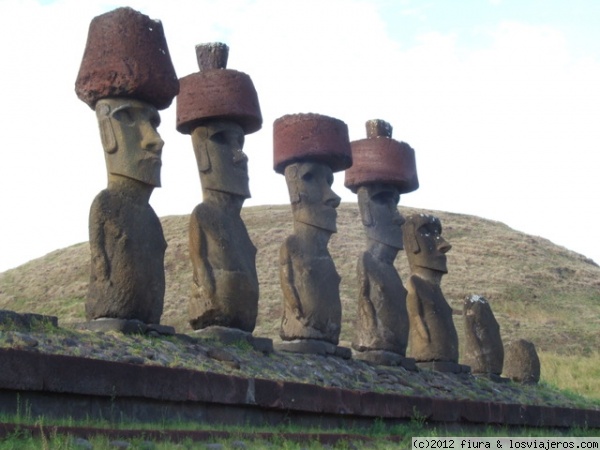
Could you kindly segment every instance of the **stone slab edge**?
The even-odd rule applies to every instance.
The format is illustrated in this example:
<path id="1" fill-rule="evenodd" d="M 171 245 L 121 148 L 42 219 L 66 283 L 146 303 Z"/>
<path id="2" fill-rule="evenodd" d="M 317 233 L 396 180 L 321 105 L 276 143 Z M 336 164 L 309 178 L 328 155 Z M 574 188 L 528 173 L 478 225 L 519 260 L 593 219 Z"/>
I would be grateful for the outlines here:
<path id="1" fill-rule="evenodd" d="M 208 372 L 115 362 L 59 355 L 51 355 L 15 349 L 0 349 L 0 390 L 46 392 L 105 397 L 118 396 L 168 401 L 200 402 L 263 408 L 274 410 L 361 417 L 377 417 L 385 419 L 410 419 L 415 417 L 438 422 L 461 422 L 473 424 L 525 425 L 535 427 L 578 427 L 600 428 L 600 410 L 590 410 L 465 400 L 456 400 L 356 391 L 292 382 L 245 378 Z"/>

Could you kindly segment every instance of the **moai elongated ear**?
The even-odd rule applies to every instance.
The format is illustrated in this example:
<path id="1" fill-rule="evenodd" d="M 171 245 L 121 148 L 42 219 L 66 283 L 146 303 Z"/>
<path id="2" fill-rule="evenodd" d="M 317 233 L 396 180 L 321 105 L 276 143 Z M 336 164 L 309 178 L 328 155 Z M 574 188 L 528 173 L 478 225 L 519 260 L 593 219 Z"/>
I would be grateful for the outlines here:
<path id="1" fill-rule="evenodd" d="M 110 115 L 111 110 L 109 105 L 105 103 L 99 102 L 96 106 L 96 111 L 102 144 L 105 152 L 111 154 L 117 151 L 118 146 Z"/>
<path id="2" fill-rule="evenodd" d="M 408 253 L 418 254 L 421 250 L 417 237 L 417 226 L 414 221 L 409 218 L 402 227 L 403 229 L 403 234 L 405 251 Z"/>
<path id="3" fill-rule="evenodd" d="M 209 171 L 211 167 L 211 163 L 208 151 L 207 138 L 208 140 L 208 130 L 204 127 L 197 127 L 192 133 L 192 140 L 193 146 L 196 151 L 198 168 L 200 172 L 205 172 Z"/>
<path id="4" fill-rule="evenodd" d="M 291 204 L 296 204 L 301 201 L 298 174 L 298 166 L 295 164 L 291 164 L 286 167 L 284 173 L 286 180 L 287 185 Z"/>
<path id="5" fill-rule="evenodd" d="M 367 188 L 359 188 L 357 193 L 358 195 L 359 212 L 360 210 L 362 224 L 367 227 L 373 226 L 373 218 L 371 213 L 370 200 L 369 194 Z"/>

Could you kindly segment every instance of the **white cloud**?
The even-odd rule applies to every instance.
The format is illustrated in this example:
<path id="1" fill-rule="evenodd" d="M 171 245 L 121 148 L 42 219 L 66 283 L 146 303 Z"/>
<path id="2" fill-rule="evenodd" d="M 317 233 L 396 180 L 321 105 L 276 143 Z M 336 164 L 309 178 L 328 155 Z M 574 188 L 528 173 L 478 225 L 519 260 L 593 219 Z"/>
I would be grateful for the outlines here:
<path id="1" fill-rule="evenodd" d="M 388 31 L 404 24 L 387 22 L 379 13 L 378 2 L 339 0 L 320 1 L 230 0 L 181 0 L 170 2 L 132 0 L 129 5 L 163 22 L 172 58 L 180 78 L 196 70 L 195 44 L 223 40 L 230 46 L 229 67 L 250 74 L 257 88 L 264 118 L 263 130 L 247 137 L 252 195 L 247 204 L 288 203 L 285 181 L 272 171 L 272 122 L 284 113 L 315 112 L 340 118 L 349 124 L 351 139 L 363 138 L 365 120 L 382 117 L 394 126 L 394 136 L 411 144 L 416 149 L 421 189 L 402 198 L 404 205 L 483 215 L 568 246 L 600 261 L 600 248 L 592 254 L 585 237 L 578 238 L 569 230 L 570 222 L 556 214 L 586 210 L 596 203 L 600 187 L 593 159 L 599 141 L 600 65 L 597 55 L 575 60 L 568 36 L 561 28 L 498 21 L 495 26 L 476 29 L 480 40 L 466 47 L 462 35 L 434 32 L 410 37 L 411 46 L 390 39 Z M 105 185 L 105 168 L 93 112 L 76 98 L 73 89 L 91 18 L 118 5 L 100 1 L 60 0 L 44 6 L 30 0 L 0 0 L 0 36 L 5 64 L 0 75 L 4 102 L 1 114 L 6 159 L 0 167 L 3 219 L 0 225 L 0 271 L 57 248 L 87 239 L 87 212 L 92 199 Z M 175 105 L 162 113 L 161 133 L 166 143 L 163 155 L 163 188 L 155 190 L 151 201 L 159 215 L 188 214 L 201 199 L 200 185 L 189 137 L 175 132 Z M 347 200 L 353 201 L 355 196 L 343 187 L 343 174 L 336 174 L 335 190 Z"/>

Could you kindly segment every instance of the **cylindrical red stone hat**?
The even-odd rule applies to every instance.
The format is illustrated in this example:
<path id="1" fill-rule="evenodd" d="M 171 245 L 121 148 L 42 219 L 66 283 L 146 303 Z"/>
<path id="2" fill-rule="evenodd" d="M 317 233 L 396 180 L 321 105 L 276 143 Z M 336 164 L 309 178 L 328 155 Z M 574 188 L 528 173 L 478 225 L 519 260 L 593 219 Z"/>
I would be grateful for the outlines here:
<path id="1" fill-rule="evenodd" d="M 125 6 L 96 17 L 90 23 L 86 47 L 75 86 L 76 95 L 93 109 L 99 99 L 110 97 L 126 97 L 144 101 L 151 104 L 160 110 L 167 108 L 179 91 L 179 82 L 171 60 L 164 33 L 162 23 Z"/>
<path id="2" fill-rule="evenodd" d="M 196 49 L 200 71 L 189 75 L 180 79 L 181 88 L 177 100 L 177 112 L 176 127 L 179 132 L 190 135 L 196 125 L 208 119 L 223 119 L 232 120 L 239 124 L 247 135 L 259 130 L 262 125 L 262 117 L 256 90 L 251 79 L 247 74 L 226 68 L 228 47 L 224 44 L 216 43 L 198 45 Z"/>
<path id="3" fill-rule="evenodd" d="M 286 166 L 292 163 L 302 161 L 313 161 L 325 163 L 330 166 L 333 172 L 345 170 L 352 165 L 352 158 L 347 125 L 341 120 L 323 115 L 309 113 L 303 114 L 284 115 L 275 121 L 273 127 L 274 161 L 274 170 L 278 173 L 283 174 Z"/>
<path id="4" fill-rule="evenodd" d="M 415 151 L 406 143 L 392 139 L 392 128 L 387 122 L 380 120 L 372 120 L 367 122 L 367 132 L 368 138 L 351 142 L 353 165 L 345 173 L 345 186 L 355 192 L 360 186 L 373 183 L 382 183 L 395 185 L 399 190 L 400 194 L 411 192 L 419 188 L 416 166 Z"/>

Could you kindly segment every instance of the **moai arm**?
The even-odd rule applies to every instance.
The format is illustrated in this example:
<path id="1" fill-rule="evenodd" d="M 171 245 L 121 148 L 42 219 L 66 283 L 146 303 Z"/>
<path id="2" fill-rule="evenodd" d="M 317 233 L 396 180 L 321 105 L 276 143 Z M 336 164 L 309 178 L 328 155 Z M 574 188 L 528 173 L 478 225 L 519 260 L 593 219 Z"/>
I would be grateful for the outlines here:
<path id="1" fill-rule="evenodd" d="M 304 314 L 299 295 L 295 285 L 294 269 L 289 247 L 290 240 L 289 239 L 285 241 L 280 250 L 280 280 L 285 303 L 288 309 L 294 312 L 294 315 L 298 318 L 303 318 Z"/>
<path id="2" fill-rule="evenodd" d="M 362 317 L 367 319 L 371 327 L 375 328 L 377 325 L 376 313 L 375 308 L 371 300 L 371 285 L 369 277 L 365 268 L 365 255 L 358 259 L 357 270 L 357 274 L 359 281 L 359 307 L 361 310 L 359 313 Z"/>
<path id="3" fill-rule="evenodd" d="M 106 217 L 103 213 L 102 200 L 104 193 L 100 193 L 98 197 L 94 200 L 91 207 L 89 221 L 89 234 L 91 254 L 91 272 L 93 279 L 99 282 L 106 282 L 110 277 L 110 264 L 106 249 L 106 237 L 105 233 Z"/>
<path id="4" fill-rule="evenodd" d="M 193 212 L 190 222 L 190 254 L 193 267 L 193 279 L 195 284 L 210 298 L 214 296 L 216 288 L 214 273 L 213 268 L 210 263 L 208 256 L 208 251 L 206 230 L 200 225 L 201 219 L 200 209 L 202 205 L 200 205 Z"/>
<path id="5" fill-rule="evenodd" d="M 410 326 L 415 328 L 420 337 L 427 342 L 431 341 L 429 330 L 423 316 L 425 308 L 423 304 L 423 300 L 419 294 L 418 290 L 415 285 L 414 276 L 409 279 L 407 299 L 407 310 L 410 321 Z"/>

